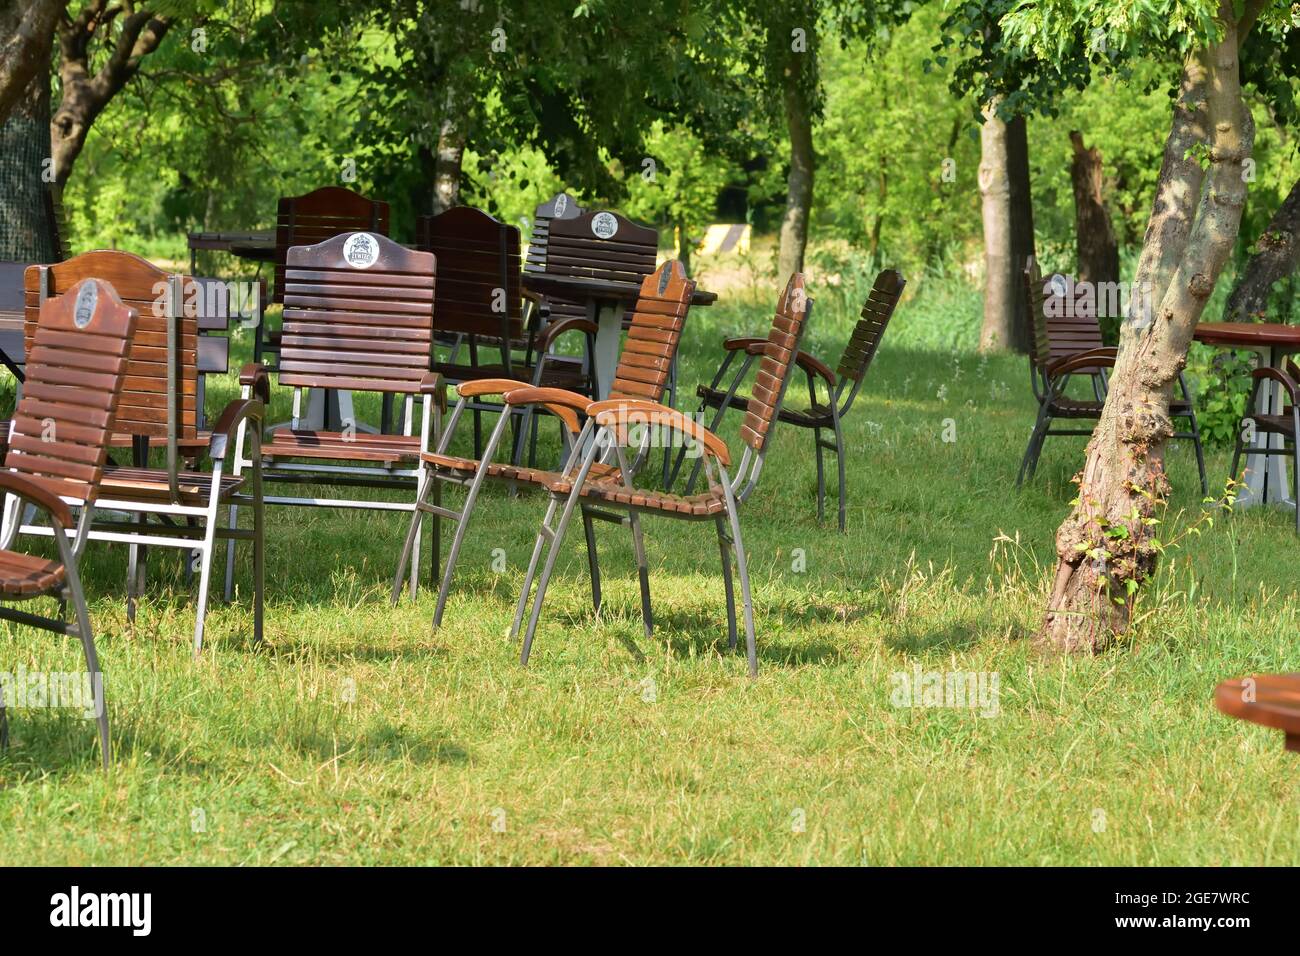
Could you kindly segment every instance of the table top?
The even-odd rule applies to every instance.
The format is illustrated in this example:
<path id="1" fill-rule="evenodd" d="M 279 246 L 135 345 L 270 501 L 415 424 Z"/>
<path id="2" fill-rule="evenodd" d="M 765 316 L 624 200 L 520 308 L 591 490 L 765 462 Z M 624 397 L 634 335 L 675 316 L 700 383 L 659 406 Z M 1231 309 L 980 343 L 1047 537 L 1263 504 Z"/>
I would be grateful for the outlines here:
<path id="1" fill-rule="evenodd" d="M 524 286 L 543 292 L 549 290 L 560 291 L 581 297 L 614 299 L 633 301 L 640 295 L 640 283 L 524 271 L 523 277 Z M 717 300 L 717 293 L 696 289 L 691 301 L 692 305 L 709 306 Z"/>
<path id="2" fill-rule="evenodd" d="M 1254 675 L 1240 680 L 1227 680 L 1220 683 L 1215 689 L 1215 704 L 1220 711 L 1228 715 L 1265 726 L 1282 730 L 1287 734 L 1286 749 L 1300 750 L 1300 674 Z"/>
<path id="3" fill-rule="evenodd" d="M 1300 350 L 1300 326 L 1285 325 L 1273 323 L 1229 322 L 1198 323 L 1193 338 L 1206 344 L 1247 348 L 1258 348 L 1268 346 L 1281 346 Z"/>
<path id="4" fill-rule="evenodd" d="M 275 235 L 275 230 L 253 230 L 249 231 L 190 232 L 187 236 L 189 247 L 193 249 L 228 249 L 232 243 L 247 242 L 258 242 L 266 240 L 274 241 Z"/>

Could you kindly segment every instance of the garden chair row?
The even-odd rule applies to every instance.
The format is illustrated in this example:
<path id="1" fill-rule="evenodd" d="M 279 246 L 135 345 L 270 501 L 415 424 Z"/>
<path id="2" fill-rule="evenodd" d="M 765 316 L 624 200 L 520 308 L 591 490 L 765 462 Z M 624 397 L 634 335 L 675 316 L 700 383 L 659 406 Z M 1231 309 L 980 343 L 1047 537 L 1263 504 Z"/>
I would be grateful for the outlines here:
<path id="1" fill-rule="evenodd" d="M 146 548 L 163 546 L 192 552 L 199 579 L 194 642 L 196 654 L 202 647 L 212 562 L 217 539 L 250 541 L 254 559 L 253 604 L 255 641 L 261 637 L 263 597 L 263 519 L 260 466 L 247 476 L 226 474 L 225 459 L 234 448 L 230 439 L 246 420 L 255 422 L 258 436 L 264 408 L 259 401 L 239 400 L 229 403 L 210 432 L 200 430 L 199 387 L 199 317 L 185 305 L 196 301 L 202 290 L 191 277 L 167 273 L 136 255 L 114 251 L 95 251 L 52 265 L 30 266 L 25 273 L 26 322 L 29 362 L 34 358 L 44 303 L 64 295 L 85 279 L 105 280 L 139 317 L 130 339 L 126 377 L 114 410 L 113 445 L 132 448 L 132 465 L 107 464 L 99 488 L 101 513 L 88 527 L 89 539 L 129 544 L 127 615 L 133 619 L 136 599 L 143 589 Z M 91 465 L 77 448 L 47 444 L 26 450 L 37 455 L 53 477 L 86 481 Z M 58 389 L 24 383 L 23 396 L 54 402 L 66 395 L 103 388 L 104 380 L 61 370 Z M 55 535 L 50 527 L 27 522 L 16 500 L 10 500 L 4 511 L 3 536 L 10 543 L 16 534 Z M 240 502 L 253 507 L 253 529 L 220 526 L 220 505 Z M 163 467 L 149 466 L 149 442 L 161 440 L 166 450 Z"/>

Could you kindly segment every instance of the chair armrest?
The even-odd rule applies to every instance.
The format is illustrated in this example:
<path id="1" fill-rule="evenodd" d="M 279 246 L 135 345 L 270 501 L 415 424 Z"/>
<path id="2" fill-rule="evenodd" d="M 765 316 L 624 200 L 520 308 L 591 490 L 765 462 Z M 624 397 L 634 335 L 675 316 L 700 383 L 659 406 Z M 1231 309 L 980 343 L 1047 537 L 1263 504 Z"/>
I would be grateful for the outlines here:
<path id="1" fill-rule="evenodd" d="M 55 494 L 25 477 L 11 471 L 0 471 L 0 491 L 14 494 L 36 505 L 45 511 L 64 528 L 71 527 L 73 523 L 71 508 Z"/>
<path id="2" fill-rule="evenodd" d="M 212 430 L 208 448 L 209 457 L 214 460 L 224 459 L 229 445 L 230 438 L 242 421 L 251 420 L 259 429 L 263 420 L 265 406 L 262 401 L 255 399 L 236 399 L 227 405 Z"/>
<path id="3" fill-rule="evenodd" d="M 756 345 L 765 345 L 767 340 L 763 338 L 747 337 L 738 337 L 724 340 L 722 344 L 723 349 L 728 351 L 747 350 Z"/>
<path id="4" fill-rule="evenodd" d="M 617 428 L 622 441 L 622 430 L 629 424 L 641 424 L 667 426 L 697 441 L 726 467 L 732 462 L 726 442 L 678 410 L 647 400 L 609 399 L 590 404 L 586 412 L 595 418 L 598 425 Z"/>
<path id="5" fill-rule="evenodd" d="M 239 380 L 241 386 L 248 386 L 252 388 L 252 394 L 258 397 L 263 403 L 270 404 L 269 378 L 264 365 L 260 363 L 248 363 L 241 369 Z"/>
<path id="6" fill-rule="evenodd" d="M 571 434 L 578 434 L 581 429 L 578 412 L 585 413 L 592 400 L 584 396 L 564 389 L 528 386 L 508 391 L 504 396 L 504 401 L 511 406 L 536 403 L 540 404 L 559 417 Z"/>
<path id="7" fill-rule="evenodd" d="M 457 388 L 458 395 L 464 399 L 485 395 L 499 394 L 503 395 L 509 392 L 523 387 L 527 387 L 529 383 L 507 378 L 494 378 L 490 379 L 481 379 L 462 383 Z"/>
<path id="8" fill-rule="evenodd" d="M 421 395 L 432 395 L 440 411 L 446 411 L 447 405 L 446 384 L 441 374 L 436 372 L 429 372 L 422 378 L 419 388 Z"/>
<path id="9" fill-rule="evenodd" d="M 1094 368 L 1110 368 L 1114 366 L 1117 355 L 1117 349 L 1110 347 L 1105 347 L 1068 355 L 1049 363 L 1046 367 L 1045 371 L 1049 378 L 1054 378 L 1060 375 L 1073 373 L 1081 369 Z"/>
<path id="10" fill-rule="evenodd" d="M 536 346 L 539 351 L 548 351 L 553 341 L 563 334 L 574 331 L 579 331 L 593 336 L 599 332 L 596 324 L 587 319 L 578 317 L 569 317 L 550 324 L 537 333 Z"/>
<path id="11" fill-rule="evenodd" d="M 836 385 L 835 375 L 830 368 L 819 360 L 805 352 L 799 351 L 796 355 L 796 362 L 799 367 L 820 377 L 832 388 Z"/>
<path id="12" fill-rule="evenodd" d="M 1263 366 L 1254 370 L 1252 374 L 1252 380 L 1256 382 L 1266 379 L 1276 382 L 1286 390 L 1290 403 L 1295 404 L 1297 399 L 1297 393 L 1300 389 L 1295 379 L 1286 372 L 1280 369 L 1267 366 Z M 1248 418 L 1251 412 L 1248 408 L 1247 413 Z"/>

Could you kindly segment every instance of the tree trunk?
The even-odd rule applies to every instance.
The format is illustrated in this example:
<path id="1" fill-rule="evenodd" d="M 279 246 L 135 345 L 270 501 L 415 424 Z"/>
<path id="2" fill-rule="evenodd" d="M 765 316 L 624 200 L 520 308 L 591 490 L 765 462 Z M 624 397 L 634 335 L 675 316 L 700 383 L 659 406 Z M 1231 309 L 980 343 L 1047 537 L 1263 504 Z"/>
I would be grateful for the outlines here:
<path id="1" fill-rule="evenodd" d="M 779 274 L 783 282 L 790 274 L 803 271 L 813 193 L 815 161 L 813 151 L 811 110 L 804 90 L 801 85 L 802 57 L 812 54 L 804 53 L 792 57 L 792 65 L 787 72 L 784 99 L 787 127 L 791 148 L 786 211 L 780 228 L 779 245 Z"/>
<path id="2" fill-rule="evenodd" d="M 443 120 L 440 128 L 435 165 L 433 200 L 433 213 L 437 215 L 459 204 L 459 199 L 465 138 L 455 119 L 448 117 Z"/>
<path id="3" fill-rule="evenodd" d="M 1058 651 L 1101 651 L 1129 626 L 1133 593 L 1153 576 L 1158 556 L 1147 520 L 1154 517 L 1169 488 L 1163 465 L 1164 445 L 1174 431 L 1168 414 L 1172 387 L 1184 365 L 1194 329 L 1236 240 L 1246 193 L 1242 162 L 1251 155 L 1254 125 L 1242 98 L 1237 54 L 1238 31 L 1230 0 L 1222 0 L 1219 13 L 1223 34 L 1218 42 L 1192 52 L 1187 58 L 1136 276 L 1136 290 L 1121 330 L 1118 356 L 1102 415 L 1088 445 L 1077 502 L 1057 533 L 1058 565 L 1039 642 Z M 1201 170 L 1194 147 L 1208 146 L 1208 171 Z"/>
<path id="4" fill-rule="evenodd" d="M 10 0 L 0 7 L 0 126 L 4 125 L 17 105 L 24 99 L 36 73 L 48 71 L 55 25 L 68 0 Z"/>
<path id="5" fill-rule="evenodd" d="M 1080 131 L 1072 131 L 1070 135 L 1073 151 L 1071 170 L 1076 218 L 1077 277 L 1080 282 L 1099 283 L 1118 283 L 1120 279 L 1118 248 L 1110 218 L 1102 197 L 1103 166 L 1101 153 L 1096 147 L 1086 148 Z"/>
<path id="6" fill-rule="evenodd" d="M 1254 318 L 1267 318 L 1271 289 L 1275 283 L 1295 272 L 1300 265 L 1300 182 L 1298 180 L 1256 243 L 1255 249 L 1226 303 L 1223 321 L 1245 321 Z"/>
<path id="7" fill-rule="evenodd" d="M 981 135 L 981 160 L 979 175 L 984 230 L 985 274 L 984 314 L 980 342 L 981 351 L 1013 350 L 1027 353 L 1033 339 L 1027 299 L 1022 290 L 1023 274 L 1027 259 L 1034 254 L 1034 244 L 1026 127 L 1024 117 L 1018 116 L 1006 123 L 997 117 L 996 108 L 1000 100 L 995 99 L 986 110 Z"/>
<path id="8" fill-rule="evenodd" d="M 97 72 L 91 73 L 91 45 L 97 36 L 108 36 L 113 20 L 123 12 L 121 7 L 107 7 L 106 0 L 94 0 L 73 20 L 65 22 L 59 29 L 61 99 L 50 126 L 55 178 L 60 186 L 66 184 L 76 159 L 82 150 L 91 125 L 113 97 L 138 73 L 142 58 L 158 48 L 171 23 L 146 11 L 133 12 L 123 18 L 107 60 Z"/>
<path id="9" fill-rule="evenodd" d="M 45 201 L 48 188 L 50 81 L 48 68 L 37 71 L 5 123 L 0 128 L 0 260 L 34 263 L 50 263 L 56 259 L 52 219 Z"/>

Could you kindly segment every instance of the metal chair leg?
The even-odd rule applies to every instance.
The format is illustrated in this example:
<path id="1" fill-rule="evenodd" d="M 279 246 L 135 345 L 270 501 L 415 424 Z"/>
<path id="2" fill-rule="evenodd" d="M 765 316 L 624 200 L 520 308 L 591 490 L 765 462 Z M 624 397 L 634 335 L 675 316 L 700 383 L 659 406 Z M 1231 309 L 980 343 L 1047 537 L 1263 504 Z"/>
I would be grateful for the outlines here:
<path id="1" fill-rule="evenodd" d="M 602 607 L 602 597 L 598 553 L 594 525 L 594 521 L 584 507 L 583 512 L 584 531 L 587 549 L 593 607 L 595 613 L 598 618 Z"/>
<path id="2" fill-rule="evenodd" d="M 1016 487 L 1020 489 L 1027 474 L 1031 478 L 1036 468 L 1037 459 L 1041 447 L 1041 443 L 1045 438 L 1045 434 L 1050 417 L 1045 414 L 1045 406 L 1041 406 L 1033 429 L 1017 476 Z"/>
<path id="3" fill-rule="evenodd" d="M 400 599 L 401 593 L 412 551 L 415 545 L 417 529 L 423 514 L 421 507 L 432 486 L 437 481 L 433 477 L 431 469 L 422 466 L 418 484 L 415 505 L 401 552 L 394 577 L 390 598 L 392 606 L 396 606 Z"/>
<path id="4" fill-rule="evenodd" d="M 515 639 L 518 635 L 530 595 L 539 560 L 546 541 L 546 531 L 558 507 L 558 499 L 552 497 L 537 536 L 522 586 L 510 632 L 510 639 Z"/>
<path id="5" fill-rule="evenodd" d="M 550 537 L 550 548 L 538 584 L 521 652 L 521 664 L 527 664 L 549 581 L 555 566 L 563 539 L 580 494 L 581 487 L 594 454 L 589 454 L 587 462 L 575 482 L 573 489 L 565 503 L 558 525 Z M 593 445 L 598 443 L 593 438 Z"/>
<path id="6" fill-rule="evenodd" d="M 740 581 L 742 597 L 747 646 L 748 670 L 751 677 L 756 677 L 758 668 L 754 627 L 752 598 L 747 565 L 747 560 L 744 550 L 736 504 L 728 482 L 724 479 L 722 483 L 724 488 L 737 569 Z"/>
<path id="7" fill-rule="evenodd" d="M 816 461 L 817 497 L 817 521 L 822 521 L 824 517 L 825 484 L 824 477 L 824 453 L 821 436 L 821 429 L 814 429 L 815 456 Z"/>
<path id="8" fill-rule="evenodd" d="M 734 589 L 730 557 L 730 550 L 731 542 L 726 530 L 726 520 L 720 516 L 714 520 L 719 542 L 726 600 L 728 624 L 728 646 L 732 651 L 736 648 L 738 637 Z"/>
<path id="9" fill-rule="evenodd" d="M 94 707 L 99 733 L 103 766 L 107 770 L 111 761 L 111 750 L 109 716 L 103 689 L 103 676 L 99 666 L 87 609 L 75 561 L 70 559 L 70 552 L 63 548 L 68 594 L 71 598 L 75 613 L 77 635 L 81 642 L 91 680 Z"/>
<path id="10" fill-rule="evenodd" d="M 263 496 L 262 473 L 259 448 L 258 458 L 254 465 L 253 475 L 254 519 L 253 523 L 254 609 L 254 643 L 260 643 L 263 639 L 265 579 L 265 504 Z"/>
<path id="11" fill-rule="evenodd" d="M 634 511 L 629 514 L 629 523 L 632 533 L 639 578 L 644 632 L 647 638 L 653 637 L 653 616 L 650 593 L 648 565 L 642 529 L 639 515 Z"/>
<path id="12" fill-rule="evenodd" d="M 840 533 L 846 532 L 846 510 L 847 506 L 846 493 L 846 469 L 844 441 L 842 427 L 836 418 L 835 427 L 835 437 L 837 465 L 839 486 L 838 491 L 838 521 Z"/>
<path id="13" fill-rule="evenodd" d="M 235 558 L 235 539 L 227 540 L 226 550 L 225 579 L 223 593 L 224 600 L 228 603 L 233 602 L 233 585 Z M 238 526 L 238 505 L 230 504 L 228 511 L 228 520 L 227 527 L 235 530 Z"/>

